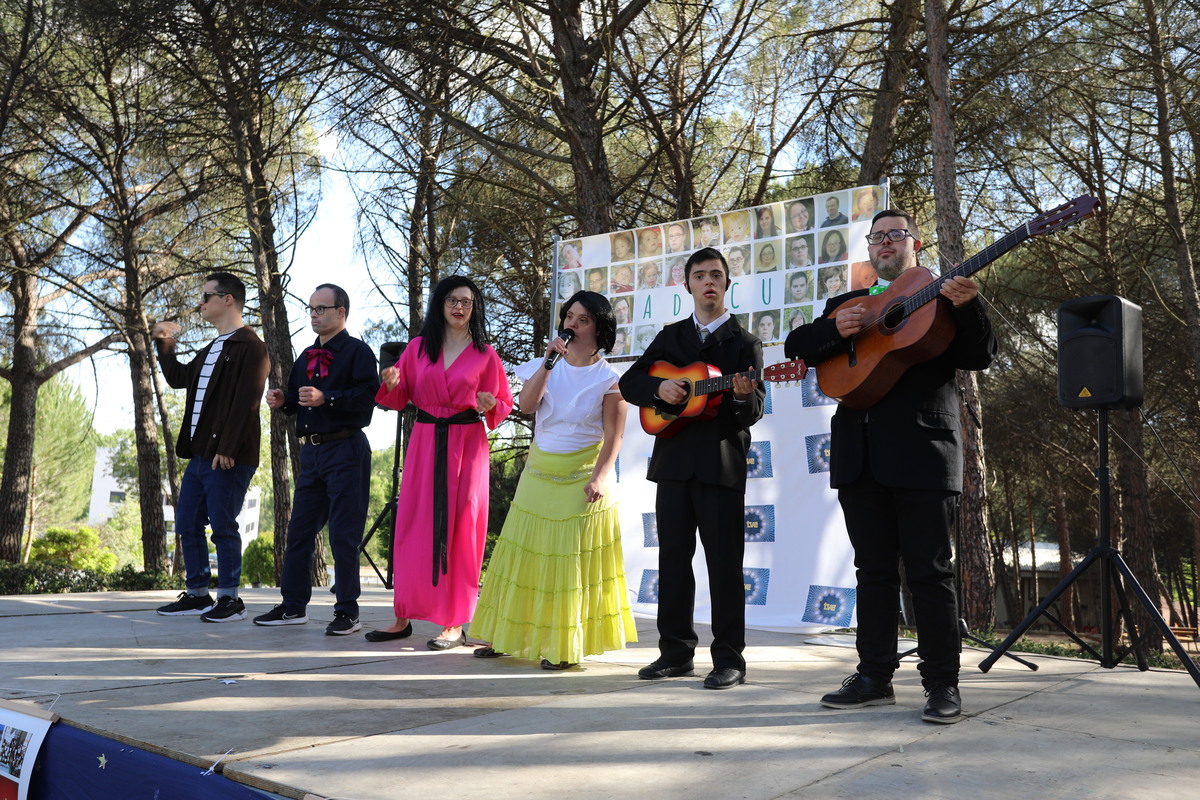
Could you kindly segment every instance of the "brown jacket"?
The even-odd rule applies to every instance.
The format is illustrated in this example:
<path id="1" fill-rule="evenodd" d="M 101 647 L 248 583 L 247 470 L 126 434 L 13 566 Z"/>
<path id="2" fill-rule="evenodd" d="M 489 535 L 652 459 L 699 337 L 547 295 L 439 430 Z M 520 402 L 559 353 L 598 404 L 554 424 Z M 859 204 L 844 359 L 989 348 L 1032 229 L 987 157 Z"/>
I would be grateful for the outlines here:
<path id="1" fill-rule="evenodd" d="M 155 339 L 161 367 L 168 386 L 187 389 L 183 420 L 176 445 L 176 455 L 185 459 L 196 457 L 211 460 L 218 454 L 232 457 L 238 465 L 258 466 L 260 442 L 259 404 L 262 398 L 269 368 L 266 346 L 249 326 L 237 330 L 225 342 L 210 378 L 194 438 L 191 434 L 191 418 L 200 372 L 211 346 L 211 342 L 197 353 L 196 357 L 186 365 L 176 360 L 173 340 Z"/>

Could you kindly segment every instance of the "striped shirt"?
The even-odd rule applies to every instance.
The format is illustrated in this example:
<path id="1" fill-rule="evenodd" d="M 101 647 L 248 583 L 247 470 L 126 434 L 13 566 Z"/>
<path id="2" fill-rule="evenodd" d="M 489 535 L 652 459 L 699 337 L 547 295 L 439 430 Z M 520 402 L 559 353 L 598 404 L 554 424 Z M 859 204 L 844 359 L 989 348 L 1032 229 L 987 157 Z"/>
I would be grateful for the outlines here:
<path id="1" fill-rule="evenodd" d="M 210 378 L 213 373 L 225 341 L 237 331 L 235 330 L 214 339 L 198 377 L 196 393 L 191 415 L 191 436 L 195 436 L 197 427 Z"/>

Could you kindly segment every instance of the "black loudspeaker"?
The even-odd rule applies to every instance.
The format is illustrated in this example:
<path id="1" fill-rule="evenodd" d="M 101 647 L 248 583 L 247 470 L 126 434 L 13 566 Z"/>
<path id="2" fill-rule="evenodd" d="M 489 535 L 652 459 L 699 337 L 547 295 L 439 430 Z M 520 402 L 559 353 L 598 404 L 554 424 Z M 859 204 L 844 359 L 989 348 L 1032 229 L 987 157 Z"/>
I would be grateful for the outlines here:
<path id="1" fill-rule="evenodd" d="M 389 367 L 395 366 L 407 345 L 405 342 L 388 342 L 380 345 L 379 360 L 379 367 L 380 371 Z"/>
<path id="2" fill-rule="evenodd" d="M 1110 295 L 1074 299 L 1061 304 L 1058 310 L 1058 401 L 1062 406 L 1070 408 L 1118 409 L 1139 407 L 1143 400 L 1142 330 L 1141 307 L 1120 297 Z"/>

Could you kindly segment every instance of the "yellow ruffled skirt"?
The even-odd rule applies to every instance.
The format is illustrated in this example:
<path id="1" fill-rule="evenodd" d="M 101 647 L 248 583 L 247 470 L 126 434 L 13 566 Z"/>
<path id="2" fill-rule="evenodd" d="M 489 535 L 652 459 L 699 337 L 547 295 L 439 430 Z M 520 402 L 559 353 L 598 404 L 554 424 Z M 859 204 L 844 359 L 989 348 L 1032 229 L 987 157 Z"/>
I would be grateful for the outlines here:
<path id="1" fill-rule="evenodd" d="M 600 444 L 567 454 L 548 454 L 533 444 L 499 539 L 490 560 L 470 632 L 472 637 L 489 642 L 494 649 L 520 658 L 577 663 L 585 656 L 625 647 L 625 643 L 637 641 L 624 572 L 617 504 L 609 489 L 597 503 L 586 503 L 584 492 L 600 451 Z"/>

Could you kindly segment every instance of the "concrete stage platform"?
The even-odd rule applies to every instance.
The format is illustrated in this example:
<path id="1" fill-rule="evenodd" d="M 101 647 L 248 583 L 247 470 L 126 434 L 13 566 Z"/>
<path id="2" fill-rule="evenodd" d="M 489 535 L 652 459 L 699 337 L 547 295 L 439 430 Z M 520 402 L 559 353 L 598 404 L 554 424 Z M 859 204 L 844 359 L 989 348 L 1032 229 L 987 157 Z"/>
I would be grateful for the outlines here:
<path id="1" fill-rule="evenodd" d="M 318 591 L 306 626 L 262 629 L 245 620 L 221 625 L 155 615 L 154 608 L 174 598 L 169 592 L 0 597 L 0 698 L 29 693 L 68 721 L 203 764 L 221 760 L 226 776 L 283 796 L 356 799 L 443 798 L 798 798 L 1188 798 L 1200 785 L 1200 690 L 1185 672 L 1100 669 L 1094 662 L 1031 655 L 1037 673 L 1003 658 L 987 675 L 975 669 L 984 651 L 965 652 L 962 691 L 969 719 L 948 727 L 920 721 L 924 698 L 913 663 L 906 661 L 896 679 L 897 705 L 853 711 L 822 710 L 817 700 L 853 671 L 857 658 L 844 637 L 749 632 L 747 685 L 724 691 L 703 690 L 700 681 L 709 668 L 706 649 L 697 660 L 698 678 L 640 681 L 635 671 L 655 656 L 653 622 L 639 621 L 641 643 L 558 674 L 515 659 L 476 660 L 468 647 L 434 653 L 424 647 L 437 628 L 418 622 L 413 638 L 372 646 L 360 634 L 325 637 L 333 600 Z M 363 622 L 366 629 L 391 621 L 390 592 L 372 587 L 363 593 Z M 250 614 L 263 613 L 278 601 L 276 589 L 245 591 Z"/>

